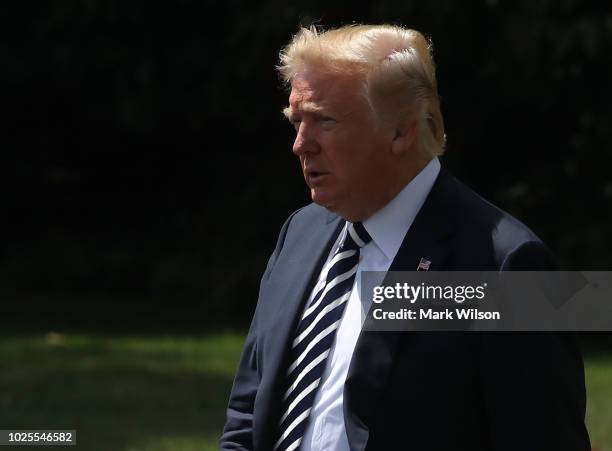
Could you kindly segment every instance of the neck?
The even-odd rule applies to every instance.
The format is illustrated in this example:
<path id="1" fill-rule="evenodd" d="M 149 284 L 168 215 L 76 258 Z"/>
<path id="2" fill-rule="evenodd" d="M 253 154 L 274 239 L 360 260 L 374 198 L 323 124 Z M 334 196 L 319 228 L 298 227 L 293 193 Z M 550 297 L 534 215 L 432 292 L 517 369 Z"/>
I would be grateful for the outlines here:
<path id="1" fill-rule="evenodd" d="M 350 222 L 363 222 L 389 203 L 420 173 L 431 160 L 431 159 L 420 159 L 409 165 L 399 165 L 396 173 L 387 177 L 387 186 L 381 191 L 377 197 L 368 202 L 360 202 L 358 206 L 350 213 L 336 212 Z"/>

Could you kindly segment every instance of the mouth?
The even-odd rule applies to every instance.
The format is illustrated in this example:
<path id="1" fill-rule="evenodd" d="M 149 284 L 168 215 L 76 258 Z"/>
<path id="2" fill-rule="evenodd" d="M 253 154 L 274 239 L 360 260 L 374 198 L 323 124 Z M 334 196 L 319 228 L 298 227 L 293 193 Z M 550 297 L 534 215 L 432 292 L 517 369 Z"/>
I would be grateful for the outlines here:
<path id="1" fill-rule="evenodd" d="M 308 183 L 314 185 L 315 185 L 322 181 L 324 177 L 325 177 L 330 174 L 327 172 L 312 171 L 308 171 L 306 174 L 306 178 Z"/>

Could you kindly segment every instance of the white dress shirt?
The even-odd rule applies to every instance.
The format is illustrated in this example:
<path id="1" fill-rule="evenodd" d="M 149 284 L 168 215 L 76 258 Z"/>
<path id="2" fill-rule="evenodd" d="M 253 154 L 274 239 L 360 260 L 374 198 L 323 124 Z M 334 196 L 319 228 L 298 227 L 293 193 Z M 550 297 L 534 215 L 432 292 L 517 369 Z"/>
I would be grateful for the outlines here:
<path id="1" fill-rule="evenodd" d="M 440 169 L 439 159 L 433 158 L 414 179 L 403 188 L 391 202 L 362 223 L 372 238 L 371 242 L 361 248 L 357 276 L 335 337 L 310 414 L 309 422 L 302 441 L 300 451 L 350 451 L 344 423 L 343 402 L 343 390 L 353 352 L 361 330 L 364 314 L 370 307 L 368 300 L 360 301 L 360 272 L 365 271 L 388 271 L 391 264 L 405 236 L 428 195 Z M 327 272 L 327 264 L 336 252 L 346 233 L 345 226 L 332 248 L 325 264 L 306 306 L 325 283 Z"/>

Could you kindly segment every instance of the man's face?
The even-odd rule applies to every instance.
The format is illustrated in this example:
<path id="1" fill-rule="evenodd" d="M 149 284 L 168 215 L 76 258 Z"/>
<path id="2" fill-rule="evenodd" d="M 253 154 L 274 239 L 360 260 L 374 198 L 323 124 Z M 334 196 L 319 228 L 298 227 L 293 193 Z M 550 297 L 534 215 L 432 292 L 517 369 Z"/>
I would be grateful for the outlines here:
<path id="1" fill-rule="evenodd" d="M 292 88 L 285 114 L 294 126 L 297 134 L 292 150 L 299 158 L 306 183 L 310 189 L 312 200 L 351 221 L 364 220 L 387 203 L 388 180 L 389 170 L 393 164 L 390 150 L 392 135 L 390 131 L 375 124 L 368 106 L 362 95 L 362 85 L 358 79 L 341 76 L 320 76 L 309 73 L 296 77 L 292 82 Z"/>

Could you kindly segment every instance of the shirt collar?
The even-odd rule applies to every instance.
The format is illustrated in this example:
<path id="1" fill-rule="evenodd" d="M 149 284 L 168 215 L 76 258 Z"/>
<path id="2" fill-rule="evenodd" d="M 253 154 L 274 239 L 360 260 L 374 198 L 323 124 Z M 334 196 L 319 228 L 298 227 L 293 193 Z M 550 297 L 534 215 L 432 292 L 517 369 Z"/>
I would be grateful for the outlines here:
<path id="1" fill-rule="evenodd" d="M 362 223 L 375 243 L 388 259 L 393 259 L 401 246 L 403 240 L 429 193 L 440 171 L 441 164 L 435 156 L 389 203 Z"/>

